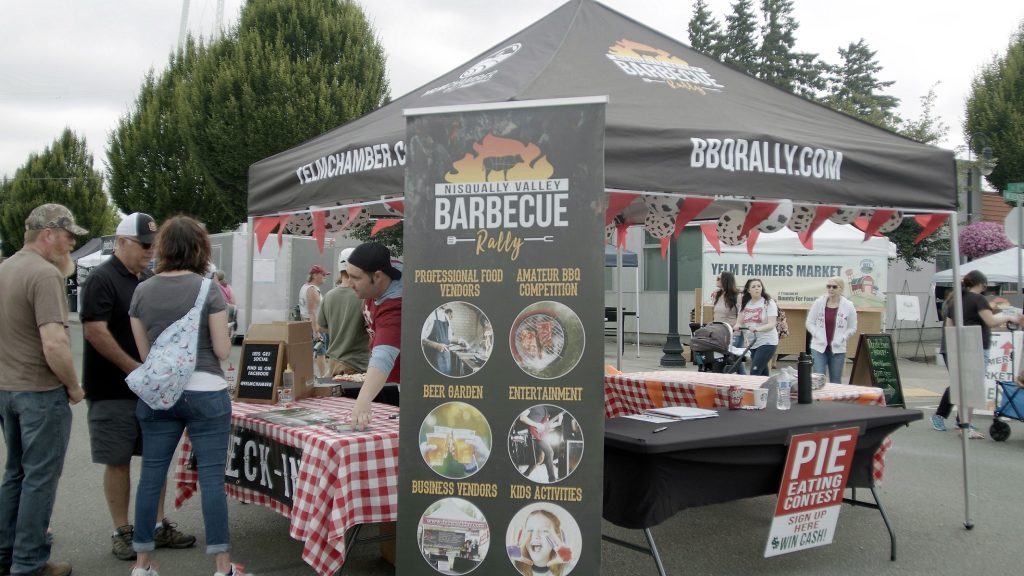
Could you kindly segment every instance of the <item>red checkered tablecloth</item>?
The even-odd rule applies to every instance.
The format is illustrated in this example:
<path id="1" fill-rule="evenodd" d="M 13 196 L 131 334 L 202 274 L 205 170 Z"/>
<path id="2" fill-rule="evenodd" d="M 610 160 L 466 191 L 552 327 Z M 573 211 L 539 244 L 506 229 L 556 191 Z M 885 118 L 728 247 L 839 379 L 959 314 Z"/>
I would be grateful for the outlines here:
<path id="1" fill-rule="evenodd" d="M 723 408 L 728 406 L 728 388 L 735 385 L 748 390 L 759 388 L 769 377 L 674 370 L 656 371 L 606 374 L 604 378 L 605 408 L 606 418 L 639 413 L 652 408 L 668 406 L 697 406 L 707 408 Z M 828 383 L 821 389 L 813 392 L 815 401 L 837 401 L 884 406 L 885 398 L 880 388 Z M 884 455 L 892 445 L 891 437 L 884 441 L 874 456 L 874 477 L 876 482 L 880 482 L 884 474 Z"/>
<path id="2" fill-rule="evenodd" d="M 292 506 L 288 506 L 264 494 L 226 483 L 226 493 L 239 501 L 270 507 L 290 519 L 289 532 L 292 538 L 304 542 L 302 558 L 318 573 L 324 576 L 336 573 L 345 561 L 344 536 L 348 530 L 359 524 L 397 521 L 398 447 L 399 421 L 388 417 L 398 414 L 398 408 L 374 403 L 373 420 L 369 431 L 361 433 L 338 433 L 322 426 L 287 427 L 247 416 L 252 413 L 270 410 L 273 406 L 261 404 L 233 403 L 232 426 L 249 428 L 282 444 L 301 448 L 302 453 Z M 198 479 L 196 472 L 187 468 L 192 447 L 186 435 L 172 479 L 177 487 L 175 507 L 180 508 L 195 492 Z M 346 398 L 318 397 L 298 401 L 295 405 L 331 415 L 342 421 L 347 421 L 354 401 Z"/>

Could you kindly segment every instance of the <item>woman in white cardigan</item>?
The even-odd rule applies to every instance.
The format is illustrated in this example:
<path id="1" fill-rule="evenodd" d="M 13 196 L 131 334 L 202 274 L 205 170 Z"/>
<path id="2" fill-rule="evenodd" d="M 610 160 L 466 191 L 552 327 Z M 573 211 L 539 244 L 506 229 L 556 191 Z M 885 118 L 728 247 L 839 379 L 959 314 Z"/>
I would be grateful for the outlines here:
<path id="1" fill-rule="evenodd" d="M 814 372 L 824 374 L 827 366 L 829 382 L 836 383 L 841 382 L 847 342 L 857 330 L 857 314 L 853 303 L 842 295 L 845 289 L 845 282 L 840 277 L 832 277 L 826 283 L 827 293 L 816 300 L 808 313 L 805 326 L 811 337 L 811 350 Z"/>

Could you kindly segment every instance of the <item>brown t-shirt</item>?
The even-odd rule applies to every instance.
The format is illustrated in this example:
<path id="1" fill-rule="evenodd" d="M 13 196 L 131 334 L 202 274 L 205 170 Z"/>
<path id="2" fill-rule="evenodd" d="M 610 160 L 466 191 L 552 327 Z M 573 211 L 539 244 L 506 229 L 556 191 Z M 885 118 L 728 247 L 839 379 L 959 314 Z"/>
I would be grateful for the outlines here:
<path id="1" fill-rule="evenodd" d="M 0 390 L 45 392 L 63 386 L 56 375 L 51 371 L 44 355 L 39 329 L 43 325 L 50 323 L 62 324 L 70 339 L 68 328 L 68 313 L 64 279 L 56 267 L 37 253 L 25 248 L 0 264 L 0 355 Z"/>

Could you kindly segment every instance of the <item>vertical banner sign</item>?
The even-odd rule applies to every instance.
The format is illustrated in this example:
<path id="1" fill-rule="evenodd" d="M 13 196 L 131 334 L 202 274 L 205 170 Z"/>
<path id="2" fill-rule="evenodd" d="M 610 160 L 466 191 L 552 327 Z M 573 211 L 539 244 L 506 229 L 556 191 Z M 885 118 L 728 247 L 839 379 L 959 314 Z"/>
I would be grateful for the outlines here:
<path id="1" fill-rule="evenodd" d="M 600 574 L 603 473 L 603 347 L 604 97 L 406 110 L 408 153 L 405 194 L 401 425 L 397 567 L 402 575 L 463 575 Z"/>
<path id="2" fill-rule="evenodd" d="M 764 555 L 770 557 L 832 543 L 859 432 L 857 427 L 797 435 L 792 436 L 778 497 L 777 505 Z"/>

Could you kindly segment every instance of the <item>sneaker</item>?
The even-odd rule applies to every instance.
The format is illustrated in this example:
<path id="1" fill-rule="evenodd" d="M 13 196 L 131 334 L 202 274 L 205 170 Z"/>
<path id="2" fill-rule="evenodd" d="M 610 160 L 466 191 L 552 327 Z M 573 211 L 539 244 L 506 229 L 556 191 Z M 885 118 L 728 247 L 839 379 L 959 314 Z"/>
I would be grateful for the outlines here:
<path id="1" fill-rule="evenodd" d="M 70 576 L 72 572 L 72 565 L 67 562 L 48 562 L 36 572 L 33 576 Z"/>
<path id="2" fill-rule="evenodd" d="M 968 439 L 985 439 L 986 437 L 984 434 L 977 430 L 977 428 L 972 424 L 968 424 Z M 960 432 L 962 435 L 962 428 Z"/>
<path id="3" fill-rule="evenodd" d="M 158 572 L 151 566 L 148 568 L 136 567 L 131 571 L 131 576 L 159 576 Z"/>
<path id="4" fill-rule="evenodd" d="M 166 518 L 162 520 L 162 525 L 154 531 L 154 543 L 156 548 L 164 548 L 181 549 L 193 546 L 196 541 L 196 537 L 192 535 L 188 535 L 181 532 L 176 529 L 176 524 L 169 522 Z"/>
<path id="5" fill-rule="evenodd" d="M 117 528 L 116 533 L 111 536 L 112 544 L 112 553 L 116 558 L 126 561 L 132 561 L 136 559 L 137 555 L 132 545 L 132 541 L 134 532 L 132 525 L 127 525 Z"/>
<path id="6" fill-rule="evenodd" d="M 238 564 L 232 563 L 230 566 L 230 571 L 226 574 L 218 571 L 214 573 L 214 576 L 255 576 L 251 573 L 245 572 L 244 566 Z"/>
<path id="7" fill-rule="evenodd" d="M 933 429 L 937 431 L 944 432 L 947 430 L 944 418 L 936 414 L 931 416 L 931 422 Z"/>

